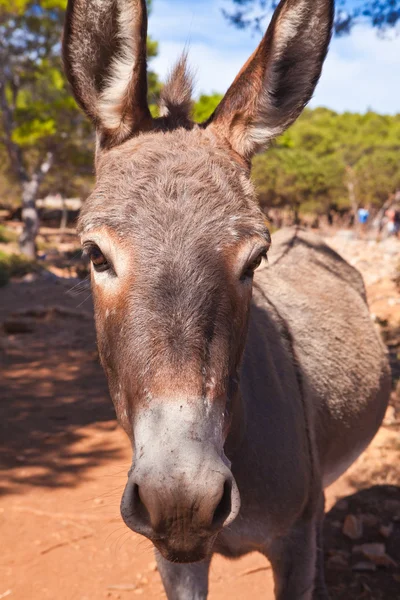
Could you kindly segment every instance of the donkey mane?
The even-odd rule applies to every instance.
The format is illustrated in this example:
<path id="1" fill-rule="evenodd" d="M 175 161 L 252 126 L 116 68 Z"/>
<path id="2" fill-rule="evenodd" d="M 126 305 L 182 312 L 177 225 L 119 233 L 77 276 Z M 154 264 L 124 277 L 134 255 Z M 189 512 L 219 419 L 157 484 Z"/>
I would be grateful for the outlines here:
<path id="1" fill-rule="evenodd" d="M 169 124 L 174 127 L 183 126 L 189 127 L 192 123 L 191 117 L 193 105 L 192 98 L 194 83 L 194 76 L 188 65 L 188 56 L 187 51 L 184 51 L 170 72 L 160 96 L 159 107 L 161 117 L 167 118 Z"/>

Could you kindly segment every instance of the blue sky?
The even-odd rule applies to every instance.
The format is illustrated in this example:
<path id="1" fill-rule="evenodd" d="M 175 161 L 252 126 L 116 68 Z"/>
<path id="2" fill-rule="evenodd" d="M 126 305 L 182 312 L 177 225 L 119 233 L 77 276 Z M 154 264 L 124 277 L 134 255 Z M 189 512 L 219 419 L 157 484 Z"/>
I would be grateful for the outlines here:
<path id="1" fill-rule="evenodd" d="M 188 44 L 190 61 L 196 75 L 196 94 L 225 91 L 258 43 L 260 38 L 249 31 L 240 31 L 228 24 L 221 12 L 221 7 L 231 7 L 229 0 L 154 0 L 149 25 L 149 32 L 159 43 L 159 56 L 153 60 L 151 66 L 163 79 L 184 47 Z M 400 114 L 400 36 L 387 40 L 381 40 L 373 30 L 361 26 L 354 29 L 351 35 L 332 41 L 321 79 L 310 106 L 326 106 L 340 112 L 345 110 L 363 112 L 370 108 L 381 113 Z"/>

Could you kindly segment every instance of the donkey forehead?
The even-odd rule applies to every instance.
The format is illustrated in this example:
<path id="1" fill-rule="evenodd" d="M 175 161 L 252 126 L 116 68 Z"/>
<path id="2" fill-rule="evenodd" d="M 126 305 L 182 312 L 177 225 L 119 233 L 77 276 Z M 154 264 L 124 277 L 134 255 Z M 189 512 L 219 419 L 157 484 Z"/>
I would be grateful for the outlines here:
<path id="1" fill-rule="evenodd" d="M 143 226 L 149 233 L 172 228 L 177 231 L 195 232 L 200 225 L 204 233 L 208 231 L 211 235 L 228 228 L 238 237 L 256 234 L 264 235 L 265 225 L 246 169 L 232 158 L 227 150 L 214 144 L 201 132 L 183 131 L 176 132 L 147 134 L 126 142 L 122 147 L 101 153 L 97 162 L 97 182 L 94 191 L 85 203 L 80 219 L 79 228 L 81 233 L 104 227 L 110 228 L 118 234 L 134 234 L 137 229 L 143 234 Z"/>

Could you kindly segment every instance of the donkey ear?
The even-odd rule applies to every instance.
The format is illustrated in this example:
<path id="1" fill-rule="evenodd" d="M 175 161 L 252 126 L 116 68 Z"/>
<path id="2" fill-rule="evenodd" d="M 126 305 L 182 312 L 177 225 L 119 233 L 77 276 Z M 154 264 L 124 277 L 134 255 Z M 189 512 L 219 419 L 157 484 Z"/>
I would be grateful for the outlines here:
<path id="1" fill-rule="evenodd" d="M 77 101 L 94 123 L 97 129 L 100 146 L 109 147 L 119 144 L 132 135 L 152 127 L 152 120 L 147 102 L 146 46 L 147 24 L 146 0 L 69 0 L 67 9 L 63 40 L 63 58 L 65 71 Z"/>
<path id="2" fill-rule="evenodd" d="M 311 97 L 321 72 L 331 35 L 334 7 L 334 0 L 282 0 L 276 10 L 266 33 L 257 49 L 244 66 L 210 119 L 206 124 L 225 137 L 235 151 L 248 160 L 258 151 L 265 147 L 271 139 L 283 132 L 299 115 Z"/>

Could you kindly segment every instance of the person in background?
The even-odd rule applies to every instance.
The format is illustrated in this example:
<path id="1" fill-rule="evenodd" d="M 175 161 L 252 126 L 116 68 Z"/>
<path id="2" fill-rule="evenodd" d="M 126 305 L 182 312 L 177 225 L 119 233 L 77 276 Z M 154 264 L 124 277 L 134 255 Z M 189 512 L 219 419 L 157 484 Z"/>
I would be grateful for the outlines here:
<path id="1" fill-rule="evenodd" d="M 360 229 L 363 234 L 365 234 L 369 217 L 369 210 L 365 208 L 359 208 L 357 212 L 358 223 L 360 224 Z"/>
<path id="2" fill-rule="evenodd" d="M 388 236 L 394 236 L 398 237 L 400 229 L 400 210 L 398 207 L 397 209 L 392 207 L 386 211 L 387 221 L 387 232 Z"/>

